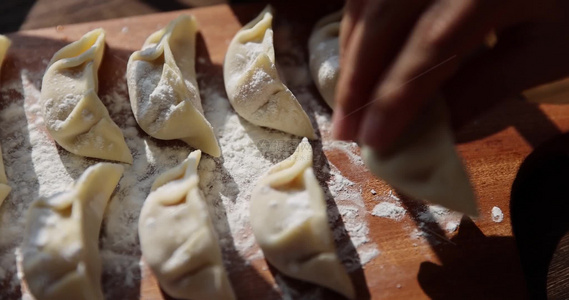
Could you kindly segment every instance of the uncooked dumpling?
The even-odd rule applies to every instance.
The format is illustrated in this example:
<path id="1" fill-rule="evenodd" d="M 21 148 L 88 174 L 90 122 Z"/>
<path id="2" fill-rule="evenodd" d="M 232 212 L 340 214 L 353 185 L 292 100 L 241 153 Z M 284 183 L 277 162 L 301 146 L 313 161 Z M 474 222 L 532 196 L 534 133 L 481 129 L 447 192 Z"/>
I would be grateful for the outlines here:
<path id="1" fill-rule="evenodd" d="M 362 156 L 365 163 L 375 175 L 383 179 L 389 184 L 398 189 L 404 194 L 415 198 L 429 201 L 472 216 L 478 215 L 475 197 L 466 172 L 461 160 L 455 150 L 452 134 L 442 98 L 438 98 L 433 102 L 428 104 L 427 108 L 403 135 L 401 140 L 394 146 L 392 151 L 386 155 L 381 155 L 368 147 L 362 147 Z"/>
<path id="2" fill-rule="evenodd" d="M 271 8 L 267 7 L 260 15 L 241 29 L 235 36 L 229 45 L 224 64 L 224 78 L 226 91 L 231 104 L 238 114 L 248 121 L 259 126 L 272 128 L 303 137 L 315 138 L 314 130 L 308 117 L 290 90 L 282 83 L 276 67 L 273 43 L 272 16 Z"/>
<path id="3" fill-rule="evenodd" d="M 209 122 L 205 119 L 195 74 L 195 58 L 197 23 L 193 17 L 182 15 L 173 21 L 166 27 L 150 35 L 143 45 L 143 50 L 134 52 L 130 57 L 127 68 L 127 78 L 131 105 L 135 118 L 140 126 L 146 133 L 155 138 L 165 140 L 179 139 L 194 147 L 216 157 L 220 156 L 221 152 L 212 127 Z"/>
<path id="4" fill-rule="evenodd" d="M 7 177 L 5 171 L 4 165 L 1 152 L 2 152 L 0 147 L 0 207 L 10 192 L 11 188 L 8 184 Z"/>
<path id="5" fill-rule="evenodd" d="M 100 300 L 104 299 L 101 286 L 101 263 L 98 246 L 100 229 L 105 208 L 123 172 L 123 167 L 117 164 L 105 163 L 99 163 L 87 169 L 68 191 L 60 193 L 48 198 L 40 198 L 32 203 L 27 213 L 26 226 L 22 248 L 23 258 L 23 271 L 29 289 L 36 300 L 59 300 L 63 299 L 86 300 Z"/>
<path id="6" fill-rule="evenodd" d="M 11 190 L 11 188 L 8 184 L 1 152 L 0 148 L 0 207 Z M 0 71 L 7 51 L 11 44 L 11 41 L 6 37 L 0 34 Z"/>
<path id="7" fill-rule="evenodd" d="M 308 46 L 309 54 L 309 66 L 313 80 L 320 93 L 328 105 L 332 108 L 334 107 L 335 90 L 339 76 L 340 69 L 339 60 L 339 36 L 340 24 L 343 14 L 343 10 L 324 17 L 318 22 L 314 27 L 310 37 Z"/>
<path id="8" fill-rule="evenodd" d="M 10 39 L 3 35 L 0 35 L 0 69 L 1 67 L 3 62 L 9 47 L 10 47 L 11 43 Z"/>
<path id="9" fill-rule="evenodd" d="M 313 172 L 312 165 L 312 149 L 305 137 L 292 156 L 271 168 L 265 176 L 257 184 L 251 196 L 250 213 L 251 224 L 255 237 L 267 260 L 276 268 L 285 275 L 302 280 L 318 284 L 333 290 L 351 299 L 355 299 L 355 293 L 350 279 L 336 254 L 334 242 L 328 221 L 326 205 L 323 192 Z"/>
<path id="10" fill-rule="evenodd" d="M 198 186 L 199 180 L 197 169 L 201 155 L 201 151 L 197 150 L 190 154 L 183 163 L 161 175 L 155 180 L 151 192 L 145 202 L 140 215 L 139 224 L 139 234 L 142 254 L 146 263 L 149 265 L 161 286 L 169 295 L 176 298 L 196 300 L 222 299 L 236 299 L 223 265 L 222 256 L 218 240 L 209 212 L 208 207 Z"/>
<path id="11" fill-rule="evenodd" d="M 106 108 L 97 95 L 98 87 L 98 79 L 97 74 L 103 55 L 105 44 L 105 32 L 100 28 L 89 32 L 80 39 L 64 47 L 54 55 L 47 69 L 43 78 L 40 101 L 46 126 L 50 134 L 59 145 L 71 153 L 83 156 L 129 163 L 132 163 L 133 158 L 126 144 L 122 133 L 118 126 L 112 121 Z"/>

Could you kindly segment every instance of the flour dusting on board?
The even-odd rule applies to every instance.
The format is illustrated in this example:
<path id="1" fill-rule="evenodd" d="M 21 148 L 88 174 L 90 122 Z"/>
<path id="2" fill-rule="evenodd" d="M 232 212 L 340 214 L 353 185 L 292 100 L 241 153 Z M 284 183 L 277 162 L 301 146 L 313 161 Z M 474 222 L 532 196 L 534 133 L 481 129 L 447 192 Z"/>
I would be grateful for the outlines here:
<path id="1" fill-rule="evenodd" d="M 392 219 L 397 221 L 401 220 L 404 216 L 406 212 L 404 208 L 397 204 L 388 202 L 382 202 L 378 204 L 377 204 L 372 211 L 372 215 L 376 216 L 381 217 Z"/>
<path id="2" fill-rule="evenodd" d="M 38 102 L 43 70 L 33 71 L 22 69 L 19 74 L 15 74 L 1 86 L 2 103 L 0 135 L 8 180 L 13 189 L 0 209 L 0 279 L 0 290 L 11 299 L 21 294 L 15 254 L 22 240 L 26 210 L 31 202 L 40 196 L 49 196 L 64 190 L 88 167 L 99 161 L 73 155 L 59 147 L 49 138 Z M 299 144 L 300 138 L 277 131 L 261 128 L 251 124 L 237 116 L 229 104 L 220 78 L 207 78 L 199 76 L 204 112 L 214 129 L 222 150 L 222 157 L 216 159 L 204 154 L 199 166 L 200 186 L 211 207 L 212 218 L 219 234 L 228 272 L 237 272 L 248 266 L 250 260 L 263 257 L 255 242 L 249 223 L 249 203 L 250 193 L 260 176 L 272 166 L 290 156 Z M 113 80 L 112 87 L 99 93 L 112 118 L 120 127 L 134 158 L 134 165 L 125 165 L 125 173 L 107 207 L 100 238 L 105 296 L 109 299 L 128 298 L 128 292 L 137 293 L 142 275 L 137 228 L 140 210 L 154 180 L 160 174 L 183 161 L 192 150 L 182 142 L 165 142 L 148 137 L 137 125 L 130 108 L 125 80 L 122 76 Z M 341 170 L 325 158 L 324 151 L 342 151 L 354 165 L 362 165 L 358 147 L 352 143 L 325 141 L 313 141 L 315 174 L 324 188 L 331 225 L 337 246 L 338 254 L 349 271 L 354 271 L 380 254 L 375 244 L 370 242 L 366 213 L 361 187 L 343 176 Z M 313 125 L 323 134 L 330 131 L 330 113 L 323 102 L 314 98 L 309 79 L 296 82 L 290 87 L 313 120 Z M 298 78 L 294 72 L 303 72 L 302 78 L 309 78 L 306 64 L 294 54 L 285 61 L 284 78 Z M 283 287 L 280 291 L 286 296 L 287 292 Z"/>
<path id="3" fill-rule="evenodd" d="M 502 211 L 499 207 L 495 206 L 494 206 L 491 211 L 492 219 L 494 222 L 499 223 L 503 221 L 504 216 Z"/>
<path id="4" fill-rule="evenodd" d="M 372 189 L 372 194 L 378 202 L 372 210 L 371 214 L 376 217 L 385 218 L 397 221 L 403 221 L 407 217 L 414 220 L 418 227 L 403 226 L 409 230 L 411 239 L 420 239 L 433 238 L 436 242 L 447 241 L 429 231 L 426 225 L 430 224 L 436 226 L 450 234 L 457 231 L 462 217 L 461 213 L 455 212 L 439 205 L 425 204 L 420 204 L 415 208 L 409 211 L 403 206 L 400 198 L 391 190 L 384 195 L 379 195 Z"/>

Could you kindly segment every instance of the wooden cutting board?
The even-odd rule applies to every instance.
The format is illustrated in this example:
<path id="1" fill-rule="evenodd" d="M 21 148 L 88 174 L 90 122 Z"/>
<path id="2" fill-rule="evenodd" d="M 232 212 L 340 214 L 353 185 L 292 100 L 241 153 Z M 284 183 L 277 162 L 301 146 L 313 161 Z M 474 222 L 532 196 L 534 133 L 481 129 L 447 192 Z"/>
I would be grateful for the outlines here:
<path id="1" fill-rule="evenodd" d="M 371 212 L 378 202 L 378 196 L 389 194 L 390 188 L 383 182 L 375 178 L 361 166 L 352 165 L 342 152 L 334 150 L 325 151 L 327 158 L 338 167 L 344 176 L 359 185 L 368 213 L 366 217 L 370 231 L 371 242 L 376 244 L 381 254 L 351 274 L 358 291 L 358 298 L 389 299 L 521 299 L 527 297 L 526 286 L 510 221 L 510 195 L 513 182 L 523 161 L 538 145 L 569 130 L 569 106 L 562 103 L 569 100 L 569 81 L 532 91 L 525 96 L 533 101 L 546 101 L 541 104 L 515 99 L 507 100 L 488 114 L 458 133 L 458 149 L 465 161 L 478 197 L 481 216 L 475 221 L 463 218 L 457 230 L 450 233 L 436 223 L 423 221 L 420 215 L 424 208 L 421 204 L 401 196 L 401 202 L 408 212 L 401 221 L 373 216 Z M 9 60 L 2 72 L 3 79 L 10 78 L 22 68 L 39 72 L 57 50 L 92 29 L 102 26 L 107 32 L 107 49 L 100 74 L 100 89 L 102 93 L 118 80 L 124 80 L 126 62 L 131 52 L 139 49 L 146 37 L 182 13 L 195 15 L 200 25 L 201 37 L 198 41 L 198 57 L 207 59 L 199 73 L 222 78 L 221 67 L 229 41 L 239 29 L 263 8 L 259 5 L 230 6 L 223 5 L 191 10 L 18 32 L 10 35 L 14 43 L 9 53 Z M 253 272 L 230 274 L 233 284 L 240 299 L 273 299 L 281 297 L 273 291 L 274 277 L 262 259 L 251 262 Z M 277 7 L 275 33 L 283 23 L 292 27 L 295 34 L 289 42 L 306 45 L 306 39 L 315 20 L 336 8 L 338 3 L 322 8 L 308 3 L 303 6 Z M 123 299 L 165 299 L 150 271 L 144 268 L 137 290 L 123 293 Z M 496 206 L 503 210 L 504 218 L 500 223 L 492 221 L 491 210 Z M 420 232 L 419 236 L 413 236 L 413 232 Z"/>

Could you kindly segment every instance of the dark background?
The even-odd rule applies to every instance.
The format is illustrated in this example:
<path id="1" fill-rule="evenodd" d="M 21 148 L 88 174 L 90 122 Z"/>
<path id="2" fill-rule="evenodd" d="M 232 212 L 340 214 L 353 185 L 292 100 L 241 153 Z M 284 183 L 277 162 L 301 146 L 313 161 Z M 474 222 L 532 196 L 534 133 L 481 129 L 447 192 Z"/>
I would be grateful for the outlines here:
<path id="1" fill-rule="evenodd" d="M 0 0 L 0 33 L 8 33 L 20 30 L 40 28 L 68 24 L 117 18 L 161 12 L 184 9 L 211 4 L 257 2 L 254 0 Z"/>

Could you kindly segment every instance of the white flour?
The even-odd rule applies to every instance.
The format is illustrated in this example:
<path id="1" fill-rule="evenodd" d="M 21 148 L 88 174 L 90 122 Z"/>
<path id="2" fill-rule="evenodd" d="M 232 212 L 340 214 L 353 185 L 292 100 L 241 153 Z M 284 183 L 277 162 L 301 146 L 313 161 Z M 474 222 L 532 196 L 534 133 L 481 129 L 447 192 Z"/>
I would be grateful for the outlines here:
<path id="1" fill-rule="evenodd" d="M 458 229 L 462 215 L 461 213 L 455 212 L 438 205 L 420 205 L 419 211 L 412 214 L 408 212 L 405 208 L 401 206 L 400 199 L 391 190 L 385 195 L 378 195 L 374 198 L 380 202 L 373 208 L 372 215 L 375 216 L 400 221 L 404 219 L 405 215 L 408 215 L 418 223 L 418 228 L 410 228 L 408 225 L 403 227 L 410 229 L 410 237 L 413 239 L 419 239 L 425 237 L 431 236 L 433 232 L 429 232 L 425 225 L 428 223 L 434 223 L 449 234 L 454 232 Z M 435 239 L 442 239 L 446 242 L 446 238 L 434 235 Z M 372 195 L 376 195 L 375 190 L 371 190 Z"/>
<path id="2" fill-rule="evenodd" d="M 286 200 L 285 204 L 288 208 L 291 213 L 280 221 L 281 225 L 281 228 L 285 229 L 297 227 L 307 220 L 308 220 L 314 215 L 314 211 L 311 209 L 310 202 L 310 196 L 307 190 L 299 192 L 293 192 L 291 196 Z"/>
<path id="3" fill-rule="evenodd" d="M 502 210 L 499 208 L 500 207 L 494 206 L 491 211 L 492 219 L 494 222 L 498 223 L 502 222 L 504 217 L 503 214 Z"/>
<path id="4" fill-rule="evenodd" d="M 321 67 L 318 71 L 318 77 L 320 81 L 330 80 L 331 79 L 335 76 L 337 71 L 339 68 L 339 56 L 332 56 L 323 62 Z"/>
<path id="5" fill-rule="evenodd" d="M 378 204 L 377 204 L 372 211 L 372 215 L 391 219 L 399 221 L 403 218 L 406 212 L 404 208 L 397 204 L 388 202 L 382 202 Z"/>
<path id="6" fill-rule="evenodd" d="M 445 230 L 449 233 L 452 233 L 458 229 L 462 215 L 461 213 L 455 212 L 441 206 L 437 205 L 426 205 L 424 210 L 418 214 L 418 218 L 423 222 L 428 223 L 437 223 L 441 228 Z"/>
<path id="7" fill-rule="evenodd" d="M 63 190 L 89 166 L 95 164 L 97 160 L 78 157 L 56 146 L 47 133 L 38 102 L 40 85 L 43 71 L 29 71 L 22 69 L 20 74 L 3 83 L 1 88 L 2 102 L 0 136 L 9 184 L 14 189 L 0 208 L 0 279 L 0 290 L 10 299 L 19 294 L 20 284 L 17 274 L 16 253 L 22 240 L 25 212 L 31 202 L 39 196 L 48 196 Z M 238 117 L 230 106 L 220 80 L 204 80 L 200 85 L 205 115 L 213 127 L 219 140 L 223 155 L 219 159 L 204 155 L 199 165 L 200 187 L 211 206 L 212 216 L 223 247 L 225 262 L 229 272 L 239 272 L 250 260 L 262 257 L 249 226 L 249 200 L 251 191 L 258 178 L 273 165 L 291 156 L 301 139 L 278 131 L 257 127 Z M 192 149 L 181 142 L 165 142 L 150 138 L 138 127 L 132 115 L 125 80 L 117 80 L 112 89 L 99 96 L 108 109 L 112 119 L 118 124 L 134 157 L 134 165 L 125 165 L 125 172 L 116 191 L 107 207 L 100 240 L 104 287 L 107 299 L 115 299 L 122 296 L 119 291 L 130 288 L 136 290 L 142 276 L 137 228 L 139 212 L 156 176 L 183 161 Z M 352 272 L 381 253 L 370 240 L 365 207 L 359 186 L 343 176 L 338 168 L 327 160 L 323 150 L 343 151 L 353 164 L 360 164 L 359 150 L 353 143 L 331 142 L 311 141 L 314 151 L 314 170 L 325 192 L 330 220 L 340 257 L 348 269 Z M 315 99 L 309 88 L 309 80 L 291 88 L 307 112 L 316 121 L 312 124 L 323 134 L 330 131 L 330 114 L 324 103 Z M 308 72 L 305 65 L 290 70 Z M 285 78 L 299 78 L 292 74 L 285 73 Z M 310 78 L 305 73 L 302 78 Z"/>

